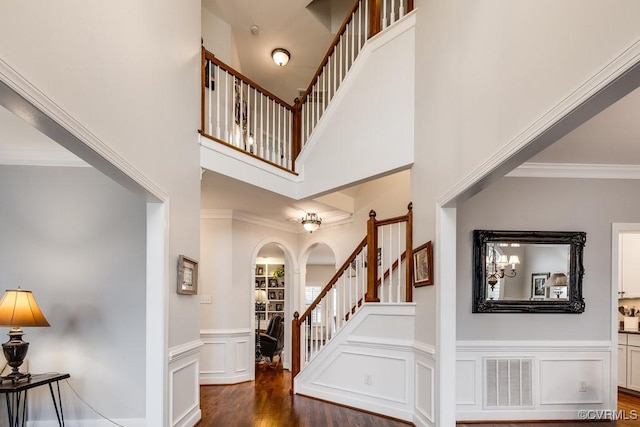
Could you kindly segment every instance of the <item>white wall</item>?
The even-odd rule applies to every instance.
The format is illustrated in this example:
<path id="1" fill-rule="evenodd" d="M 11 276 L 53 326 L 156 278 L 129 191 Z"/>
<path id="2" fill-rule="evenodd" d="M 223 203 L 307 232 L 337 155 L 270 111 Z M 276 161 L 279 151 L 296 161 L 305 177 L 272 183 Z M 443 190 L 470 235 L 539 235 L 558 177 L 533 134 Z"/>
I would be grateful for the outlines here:
<path id="1" fill-rule="evenodd" d="M 611 339 L 611 222 L 637 222 L 640 218 L 640 201 L 630 195 L 637 193 L 640 185 L 639 181 L 511 178 L 505 178 L 458 207 L 458 283 L 457 336 L 458 340 L 508 339 L 531 340 L 552 340 Z M 472 252 L 472 229 L 488 229 L 585 231 L 587 235 L 584 257 L 585 273 L 582 289 L 587 309 L 581 314 L 471 314 Z M 538 208 L 542 202 L 548 208 L 543 212 Z M 537 324 L 535 328 L 526 327 L 533 322 Z M 564 327 L 557 328 L 559 321 Z"/>
<path id="2" fill-rule="evenodd" d="M 32 291 L 51 328 L 25 328 L 25 340 L 30 343 L 29 368 L 32 373 L 65 372 L 72 374 L 69 381 L 82 398 L 109 418 L 123 420 L 145 419 L 145 242 L 146 202 L 92 168 L 70 168 L 2 166 L 0 170 L 0 253 L 0 281 L 4 289 L 14 289 L 18 286 Z M 47 387 L 29 393 L 30 422 L 56 419 Z M 66 385 L 61 383 L 65 416 L 68 421 L 100 418 L 77 399 Z"/>
<path id="3" fill-rule="evenodd" d="M 640 200 L 631 196 L 640 190 L 640 181 L 613 180 L 516 178 L 505 178 L 458 206 L 457 252 L 457 303 L 458 375 L 462 378 L 474 377 L 471 387 L 458 387 L 458 419 L 516 419 L 514 412 L 484 407 L 483 361 L 486 357 L 527 358 L 533 360 L 533 406 L 518 411 L 517 419 L 576 419 L 578 409 L 615 409 L 611 392 L 615 387 L 611 366 L 615 350 L 612 346 L 612 293 L 611 260 L 611 222 L 637 222 L 640 218 Z M 585 231 L 584 267 L 583 294 L 586 306 L 583 314 L 536 314 L 516 313 L 502 314 L 472 314 L 472 231 L 479 228 L 485 229 L 563 231 Z M 585 381 L 588 386 L 585 392 L 579 392 L 580 381 Z"/>
<path id="4" fill-rule="evenodd" d="M 232 37 L 230 25 L 223 21 L 217 16 L 204 7 L 202 9 L 202 36 L 205 48 L 212 53 L 219 59 L 227 64 L 231 65 L 235 69 L 241 72 L 241 69 L 231 62 L 235 56 L 232 44 Z"/>
<path id="5" fill-rule="evenodd" d="M 205 384 L 230 384 L 254 379 L 254 354 L 255 342 L 253 314 L 255 263 L 259 249 L 266 243 L 274 242 L 281 245 L 285 253 L 286 287 L 285 318 L 292 319 L 291 301 L 294 297 L 298 270 L 296 262 L 297 238 L 295 234 L 255 224 L 245 222 L 246 217 L 241 215 L 234 218 L 233 210 L 202 210 L 201 228 L 201 253 L 203 261 L 201 265 L 201 293 L 212 297 L 211 304 L 200 304 L 200 332 L 204 345 L 200 362 L 200 383 Z M 285 368 L 290 364 L 290 349 L 285 345 Z M 290 328 L 285 328 L 285 343 L 290 341 Z"/>

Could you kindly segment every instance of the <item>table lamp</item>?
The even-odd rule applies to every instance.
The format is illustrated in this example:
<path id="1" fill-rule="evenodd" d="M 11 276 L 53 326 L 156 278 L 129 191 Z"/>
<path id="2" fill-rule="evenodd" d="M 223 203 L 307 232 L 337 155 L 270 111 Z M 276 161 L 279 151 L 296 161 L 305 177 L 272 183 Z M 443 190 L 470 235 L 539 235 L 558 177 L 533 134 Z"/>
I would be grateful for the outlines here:
<path id="1" fill-rule="evenodd" d="M 0 378 L 2 381 L 9 380 L 16 382 L 22 379 L 28 379 L 32 376 L 28 373 L 23 373 L 19 372 L 19 367 L 21 366 L 28 351 L 29 346 L 28 342 L 23 341 L 22 337 L 24 334 L 20 326 L 28 327 L 37 326 L 39 327 L 50 326 L 37 304 L 31 291 L 23 290 L 19 287 L 15 290 L 6 290 L 4 295 L 0 301 L 0 326 L 11 326 L 12 328 L 8 334 L 10 338 L 8 341 L 2 344 L 4 355 L 8 363 L 12 368 L 12 372 L 6 376 Z"/>
<path id="2" fill-rule="evenodd" d="M 566 274 L 562 273 L 553 273 L 545 282 L 544 287 L 551 288 L 555 294 L 558 299 L 564 290 L 562 289 L 567 287 L 568 278 Z"/>

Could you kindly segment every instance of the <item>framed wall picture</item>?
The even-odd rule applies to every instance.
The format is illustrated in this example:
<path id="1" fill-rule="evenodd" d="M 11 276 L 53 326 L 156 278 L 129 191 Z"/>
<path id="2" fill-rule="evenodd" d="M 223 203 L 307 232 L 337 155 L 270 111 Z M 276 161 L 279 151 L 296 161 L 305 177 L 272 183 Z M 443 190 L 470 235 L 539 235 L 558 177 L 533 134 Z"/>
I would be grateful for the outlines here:
<path id="1" fill-rule="evenodd" d="M 546 295 L 546 290 L 544 286 L 546 279 L 550 277 L 550 273 L 533 273 L 531 279 L 531 299 L 545 299 Z"/>
<path id="2" fill-rule="evenodd" d="M 428 242 L 414 249 L 413 254 L 413 268 L 414 286 L 417 287 L 433 285 L 433 267 L 432 244 L 430 240 Z"/>
<path id="3" fill-rule="evenodd" d="M 192 259 L 182 255 L 179 255 L 178 260 L 177 294 L 195 295 L 197 294 L 198 276 L 198 262 Z"/>

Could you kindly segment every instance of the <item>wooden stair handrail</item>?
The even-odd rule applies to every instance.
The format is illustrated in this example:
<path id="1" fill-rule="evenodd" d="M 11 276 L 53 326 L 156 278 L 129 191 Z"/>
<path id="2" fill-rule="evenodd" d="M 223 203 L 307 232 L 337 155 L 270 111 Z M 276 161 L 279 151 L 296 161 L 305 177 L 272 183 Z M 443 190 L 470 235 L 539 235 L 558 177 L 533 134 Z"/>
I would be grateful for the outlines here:
<path id="1" fill-rule="evenodd" d="M 235 70 L 219 59 L 212 53 L 204 49 L 204 64 L 208 60 L 212 62 L 237 78 L 243 81 L 274 101 L 293 112 L 294 106 L 283 100 L 281 98 L 264 88 L 260 85 L 241 73 Z M 203 69 L 203 77 L 204 75 L 203 83 L 206 79 Z M 204 68 L 207 65 L 203 65 Z"/>
<path id="2" fill-rule="evenodd" d="M 310 316 L 312 312 L 320 302 L 324 296 L 328 293 L 332 286 L 336 283 L 339 278 L 349 267 L 352 261 L 354 261 L 357 255 L 366 245 L 366 236 L 359 244 L 356 248 L 343 264 L 336 272 L 329 281 L 318 296 L 315 298 L 311 304 L 300 317 L 299 323 L 302 323 L 306 318 Z"/>
<path id="3" fill-rule="evenodd" d="M 323 68 L 327 63 L 345 31 L 347 26 L 350 22 L 354 13 L 360 5 L 360 0 L 355 0 L 353 5 L 349 10 L 342 24 L 336 34 L 324 57 L 311 80 L 310 84 L 308 85 L 307 89 L 300 99 L 301 104 L 305 103 L 315 84 L 321 73 Z"/>

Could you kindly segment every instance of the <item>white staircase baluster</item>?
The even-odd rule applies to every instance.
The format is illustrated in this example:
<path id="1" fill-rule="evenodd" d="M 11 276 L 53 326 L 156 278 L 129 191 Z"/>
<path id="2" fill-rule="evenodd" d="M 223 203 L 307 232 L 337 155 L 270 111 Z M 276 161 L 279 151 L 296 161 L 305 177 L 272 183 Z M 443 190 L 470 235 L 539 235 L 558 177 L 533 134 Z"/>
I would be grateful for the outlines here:
<path id="1" fill-rule="evenodd" d="M 351 22 L 349 26 L 351 30 L 351 56 L 350 67 L 352 66 L 355 59 L 355 39 L 356 39 L 354 26 L 355 28 L 355 11 L 351 16 Z"/>
<path id="2" fill-rule="evenodd" d="M 259 145 L 259 156 L 264 159 L 264 124 L 263 120 L 264 116 L 264 96 L 261 92 L 260 97 L 260 122 Z"/>
<path id="3" fill-rule="evenodd" d="M 405 11 L 404 0 L 400 0 L 399 11 L 399 18 L 400 18 L 404 17 L 405 13 Z"/>
<path id="4" fill-rule="evenodd" d="M 403 277 L 401 265 L 402 243 L 402 223 L 398 223 L 398 257 L 397 280 L 397 290 L 396 301 L 401 303 L 401 297 L 402 281 Z M 406 267 L 406 261 L 405 264 Z"/>
<path id="5" fill-rule="evenodd" d="M 388 24 L 387 17 L 387 0 L 382 0 L 383 5 L 382 20 L 382 29 L 386 29 Z"/>
<path id="6" fill-rule="evenodd" d="M 395 21 L 395 0 L 391 0 L 391 5 L 390 20 L 390 24 L 393 24 Z M 399 1 L 402 2 L 402 0 Z"/>
<path id="7" fill-rule="evenodd" d="M 228 91 L 229 79 L 229 73 L 225 71 L 225 103 L 224 101 L 225 106 L 224 111 L 225 109 L 225 113 L 224 136 L 224 141 L 228 142 L 229 140 L 229 131 L 228 127 L 229 105 Z"/>
<path id="8" fill-rule="evenodd" d="M 212 115 L 213 115 L 212 108 L 212 104 L 213 92 L 214 88 L 212 83 L 213 69 L 212 69 L 214 65 L 211 61 L 207 60 L 208 68 L 208 75 L 204 78 L 208 79 L 208 83 L 209 89 L 207 96 L 208 114 L 207 113 L 208 122 L 207 131 L 209 134 L 213 134 L 213 130 Z"/>
<path id="9" fill-rule="evenodd" d="M 362 6 L 361 2 L 358 8 L 358 54 L 361 50 L 362 46 L 363 27 L 362 29 Z"/>
<path id="10" fill-rule="evenodd" d="M 365 24 L 365 32 L 364 30 L 365 40 L 368 38 L 369 32 L 369 18 L 368 20 L 369 14 L 369 1 L 365 0 L 364 0 L 365 14 L 364 12 L 365 20 L 364 18 Z M 362 6 L 362 1 L 361 3 L 361 8 Z"/>
<path id="11" fill-rule="evenodd" d="M 216 66 L 216 75 L 215 84 L 217 87 L 215 88 L 216 94 L 216 132 L 215 134 L 217 138 L 221 138 L 220 115 L 221 105 L 220 98 L 221 100 L 220 75 L 220 67 Z"/>

